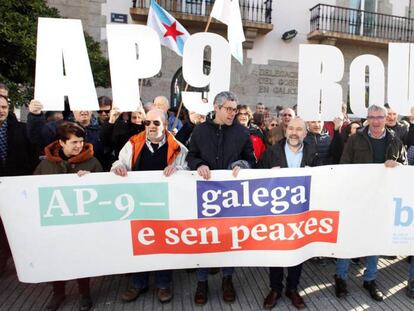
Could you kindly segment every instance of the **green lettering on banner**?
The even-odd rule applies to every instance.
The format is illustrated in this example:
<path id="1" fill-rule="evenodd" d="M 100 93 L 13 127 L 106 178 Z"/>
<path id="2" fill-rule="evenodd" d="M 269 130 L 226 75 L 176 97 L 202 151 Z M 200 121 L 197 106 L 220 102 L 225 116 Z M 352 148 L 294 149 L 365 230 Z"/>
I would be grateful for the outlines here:
<path id="1" fill-rule="evenodd" d="M 101 222 L 138 219 L 169 219 L 168 188 L 168 183 L 135 183 L 133 184 L 116 184 L 96 185 L 74 186 L 52 187 L 39 187 L 39 194 L 40 218 L 42 226 L 94 223 Z"/>

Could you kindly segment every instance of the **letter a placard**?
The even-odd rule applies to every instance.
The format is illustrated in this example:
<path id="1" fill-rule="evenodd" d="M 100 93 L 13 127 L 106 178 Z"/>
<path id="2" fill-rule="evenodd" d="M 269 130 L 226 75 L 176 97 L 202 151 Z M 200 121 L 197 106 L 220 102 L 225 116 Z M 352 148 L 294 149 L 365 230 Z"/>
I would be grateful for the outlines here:
<path id="1" fill-rule="evenodd" d="M 97 110 L 99 109 L 95 87 L 82 27 L 81 21 L 72 19 L 44 18 L 38 18 L 37 48 L 35 82 L 35 99 L 40 101 L 43 105 L 43 110 L 51 110 L 60 111 L 64 110 L 64 97 L 68 95 L 71 110 Z"/>

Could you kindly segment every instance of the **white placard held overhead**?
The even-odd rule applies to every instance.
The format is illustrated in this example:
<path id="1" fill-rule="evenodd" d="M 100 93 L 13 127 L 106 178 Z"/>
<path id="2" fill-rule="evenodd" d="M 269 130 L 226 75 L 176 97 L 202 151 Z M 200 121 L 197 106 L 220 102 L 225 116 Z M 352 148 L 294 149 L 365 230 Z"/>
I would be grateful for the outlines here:
<path id="1" fill-rule="evenodd" d="M 139 79 L 149 78 L 154 76 L 160 71 L 162 62 L 160 41 L 156 32 L 150 27 L 138 25 L 119 25 L 107 24 L 108 53 L 110 61 L 110 65 L 113 100 L 113 105 L 121 111 L 136 111 L 140 106 L 140 100 Z"/>
<path id="2" fill-rule="evenodd" d="M 365 118 L 367 116 L 366 97 L 367 87 L 369 87 L 369 98 L 368 107 L 374 104 L 381 106 L 384 104 L 385 94 L 385 71 L 383 63 L 379 57 L 372 55 L 361 55 L 353 60 L 350 66 L 350 103 L 351 109 L 355 117 Z M 366 84 L 366 68 L 369 67 L 369 85 Z"/>
<path id="3" fill-rule="evenodd" d="M 388 87 L 387 92 L 389 105 L 400 115 L 410 115 L 410 109 L 414 104 L 414 44 L 404 43 L 389 43 L 388 62 Z"/>
<path id="4" fill-rule="evenodd" d="M 342 115 L 341 111 L 342 95 L 342 88 L 339 83 L 342 78 L 344 70 L 344 57 L 340 50 L 334 46 L 322 45 L 301 44 L 299 48 L 298 96 L 298 103 L 297 107 L 299 116 L 308 121 L 317 120 L 329 121 Z"/>
<path id="5" fill-rule="evenodd" d="M 211 33 L 198 33 L 192 35 L 186 42 L 184 47 L 183 62 L 183 76 L 186 82 L 191 86 L 200 88 L 209 86 L 208 103 L 203 102 L 200 93 L 194 92 L 182 92 L 183 103 L 188 110 L 204 114 L 213 110 L 213 105 L 214 97 L 220 92 L 230 90 L 231 58 L 231 54 L 229 44 L 222 36 Z M 204 65 L 204 51 L 206 46 L 210 46 L 211 52 L 211 63 L 210 72 L 207 76 L 203 71 Z"/>
<path id="6" fill-rule="evenodd" d="M 68 95 L 71 110 L 99 110 L 96 91 L 83 32 L 81 21 L 72 19 L 44 18 L 39 18 L 38 23 L 37 48 L 35 82 L 35 91 L 34 98 L 42 103 L 44 110 L 49 110 L 60 111 L 64 110 L 64 97 Z"/>

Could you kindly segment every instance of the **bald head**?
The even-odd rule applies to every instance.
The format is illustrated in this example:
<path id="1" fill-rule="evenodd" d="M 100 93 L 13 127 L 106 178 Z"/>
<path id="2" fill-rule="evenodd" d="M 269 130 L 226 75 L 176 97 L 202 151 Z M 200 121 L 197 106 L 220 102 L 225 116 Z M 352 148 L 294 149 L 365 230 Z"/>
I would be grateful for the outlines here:
<path id="1" fill-rule="evenodd" d="M 147 113 L 146 118 L 149 120 L 154 120 L 158 118 L 164 123 L 166 122 L 166 117 L 164 111 L 160 109 L 154 108 Z"/>
<path id="2" fill-rule="evenodd" d="M 163 110 L 166 114 L 170 107 L 168 99 L 164 96 L 157 96 L 154 100 L 154 106 L 155 108 Z"/>
<path id="3" fill-rule="evenodd" d="M 288 126 L 290 125 L 301 126 L 306 130 L 307 128 L 306 123 L 302 118 L 298 117 L 293 117 L 295 118 L 292 118 L 290 122 L 289 121 Z"/>
<path id="4" fill-rule="evenodd" d="M 148 112 L 146 116 L 146 121 L 145 119 L 144 123 L 146 131 L 147 140 L 148 138 L 151 142 L 156 144 L 163 140 L 166 130 L 166 126 L 167 124 L 165 114 L 162 110 L 158 109 L 153 109 Z"/>

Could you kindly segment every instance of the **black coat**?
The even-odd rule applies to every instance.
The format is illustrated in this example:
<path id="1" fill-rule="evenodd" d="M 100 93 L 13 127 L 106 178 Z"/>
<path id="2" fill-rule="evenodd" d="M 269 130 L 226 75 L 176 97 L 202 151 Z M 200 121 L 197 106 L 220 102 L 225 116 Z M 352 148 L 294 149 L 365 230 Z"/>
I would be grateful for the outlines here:
<path id="1" fill-rule="evenodd" d="M 188 148 L 189 148 L 190 143 L 191 139 L 190 140 L 194 127 L 196 126 L 190 121 L 188 121 L 184 123 L 182 128 L 179 130 L 175 136 L 175 138 Z"/>
<path id="2" fill-rule="evenodd" d="M 114 152 L 114 156 L 115 160 L 111 162 L 113 162 L 117 159 L 120 151 L 132 136 L 137 134 L 145 130 L 145 127 L 146 126 L 132 123 L 129 121 L 125 121 L 121 119 L 123 118 L 119 118 L 113 125 L 108 122 L 101 123 L 101 139 L 105 146 L 109 146 Z"/>
<path id="3" fill-rule="evenodd" d="M 275 167 L 286 168 L 288 167 L 286 156 L 284 148 L 286 143 L 286 139 L 283 139 L 267 149 L 260 159 L 257 165 L 257 168 L 271 168 Z M 301 167 L 310 166 L 312 167 L 322 165 L 322 162 L 318 156 L 316 150 L 315 146 L 309 144 L 304 141 L 303 154 L 301 163 Z"/>
<path id="4" fill-rule="evenodd" d="M 63 122 L 62 120 L 58 121 L 46 122 L 44 114 L 36 115 L 29 112 L 27 122 L 27 133 L 30 140 L 33 144 L 36 144 L 41 151 L 52 142 L 56 140 L 57 131 L 59 126 Z M 101 139 L 101 128 L 97 121 L 91 119 L 91 123 L 85 127 L 78 123 L 76 123 L 85 130 L 85 142 L 93 144 L 94 153 L 95 157 L 100 161 L 105 171 L 109 171 L 112 163 L 115 159 L 111 154 L 112 149 L 105 146 Z"/>
<path id="5" fill-rule="evenodd" d="M 4 166 L 0 164 L 0 176 L 11 176 L 32 175 L 35 168 L 38 162 L 38 154 L 35 150 L 34 146 L 30 144 L 27 135 L 26 124 L 19 122 L 13 113 L 9 113 L 7 120 L 8 125 L 7 134 L 7 141 L 8 145 L 7 154 L 7 158 Z"/>
<path id="6" fill-rule="evenodd" d="M 368 134 L 368 127 L 364 127 L 358 131 L 348 139 L 340 161 L 341 164 L 351 164 L 374 163 L 374 158 L 373 149 Z M 385 160 L 394 160 L 402 164 L 407 164 L 407 157 L 406 150 L 402 142 L 392 130 L 386 128 L 386 145 Z"/>
<path id="7" fill-rule="evenodd" d="M 205 122 L 195 127 L 192 133 L 189 151 L 186 159 L 191 170 L 195 170 L 202 165 L 207 165 L 211 170 L 226 169 L 230 169 L 233 163 L 240 160 L 246 160 L 252 168 L 256 160 L 254 155 L 253 148 L 248 129 L 235 122 L 230 126 L 216 124 L 209 117 Z"/>

